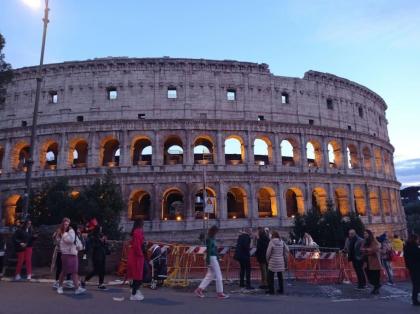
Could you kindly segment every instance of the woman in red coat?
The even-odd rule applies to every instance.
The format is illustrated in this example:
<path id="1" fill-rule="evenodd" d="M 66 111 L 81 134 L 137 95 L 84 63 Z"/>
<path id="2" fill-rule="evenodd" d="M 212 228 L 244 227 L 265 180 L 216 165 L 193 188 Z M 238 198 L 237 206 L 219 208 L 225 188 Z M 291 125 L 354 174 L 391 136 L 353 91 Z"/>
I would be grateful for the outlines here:
<path id="1" fill-rule="evenodd" d="M 127 272 L 127 279 L 132 279 L 132 293 L 129 300 L 136 301 L 140 301 L 144 299 L 144 295 L 140 292 L 139 288 L 143 279 L 143 272 L 144 258 L 143 249 L 144 235 L 142 227 L 143 227 L 143 221 L 144 220 L 140 219 L 135 220 L 131 234 L 132 240 L 131 238 L 129 253 L 128 251 Z"/>

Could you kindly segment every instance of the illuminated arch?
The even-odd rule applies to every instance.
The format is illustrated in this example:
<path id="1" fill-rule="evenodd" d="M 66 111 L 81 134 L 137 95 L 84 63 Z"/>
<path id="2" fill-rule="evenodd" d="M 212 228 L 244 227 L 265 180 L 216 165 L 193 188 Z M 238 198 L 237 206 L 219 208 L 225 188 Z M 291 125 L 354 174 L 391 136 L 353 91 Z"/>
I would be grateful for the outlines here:
<path id="1" fill-rule="evenodd" d="M 234 165 L 244 163 L 245 159 L 245 148 L 243 140 L 240 136 L 235 135 L 231 135 L 225 139 L 225 152 L 224 150 L 225 156 L 225 163 L 229 165 Z"/>
<path id="2" fill-rule="evenodd" d="M 362 152 L 363 156 L 364 168 L 366 171 L 372 171 L 372 155 L 370 150 L 368 147 L 364 147 Z"/>
<path id="3" fill-rule="evenodd" d="M 382 205 L 383 211 L 385 216 L 389 216 L 391 214 L 390 203 L 389 195 L 388 190 L 388 189 L 383 188 L 385 189 L 382 189 Z"/>
<path id="4" fill-rule="evenodd" d="M 335 203 L 339 211 L 343 216 L 348 214 L 350 210 L 349 209 L 349 204 L 348 193 L 346 189 L 342 187 L 338 187 L 340 188 L 336 188 L 335 193 Z"/>
<path id="5" fill-rule="evenodd" d="M 303 215 L 305 211 L 304 208 L 304 199 L 303 194 L 300 188 L 296 187 L 291 187 L 285 191 L 286 209 L 287 213 L 287 217 L 293 217 L 298 214 L 299 214 Z"/>
<path id="6" fill-rule="evenodd" d="M 213 139 L 209 136 L 205 136 L 201 135 L 196 138 L 194 142 L 194 150 L 193 148 L 194 156 L 194 163 L 197 164 L 213 164 L 214 162 L 214 143 Z"/>
<path id="7" fill-rule="evenodd" d="M 378 193 L 376 188 L 371 188 L 370 192 L 369 193 L 369 199 L 371 211 L 371 215 L 374 216 L 379 216 L 381 215 L 380 210 L 379 200 Z"/>
<path id="8" fill-rule="evenodd" d="M 272 163 L 272 159 L 273 149 L 272 144 L 268 137 L 262 136 L 264 137 L 259 137 L 254 140 L 254 159 L 256 164 L 259 165 L 267 165 L 271 163 Z"/>
<path id="9" fill-rule="evenodd" d="M 183 143 L 180 137 L 175 135 L 172 135 L 167 138 L 164 143 L 164 164 L 167 165 L 171 165 L 182 164 L 183 162 L 183 154 L 184 152 Z"/>
<path id="10" fill-rule="evenodd" d="M 276 196 L 274 189 L 270 187 L 263 187 L 259 189 L 257 193 L 258 211 L 259 218 L 263 218 L 274 217 L 278 215 Z"/>
<path id="11" fill-rule="evenodd" d="M 348 165 L 349 168 L 352 169 L 357 169 L 359 166 L 359 162 L 357 149 L 356 145 L 352 144 L 349 144 L 347 147 Z"/>
<path id="12" fill-rule="evenodd" d="M 163 193 L 162 210 L 162 220 L 182 220 L 185 218 L 185 214 L 184 193 L 180 189 L 176 188 L 170 188 Z"/>
<path id="13" fill-rule="evenodd" d="M 3 217 L 5 221 L 5 225 L 7 226 L 11 226 L 15 224 L 16 220 L 21 212 L 22 212 L 22 199 L 20 195 L 16 194 L 10 196 L 4 201 L 3 206 Z"/>
<path id="14" fill-rule="evenodd" d="M 132 142 L 132 144 L 130 150 L 130 154 L 132 162 L 132 165 L 151 165 L 152 163 L 152 156 L 153 152 L 151 140 L 147 137 L 142 136 L 140 137 L 136 137 Z"/>
<path id="15" fill-rule="evenodd" d="M 244 218 L 248 216 L 248 210 L 247 197 L 246 193 L 244 189 L 240 187 L 231 187 L 227 193 L 227 209 L 228 217 L 229 219 Z"/>
<path id="16" fill-rule="evenodd" d="M 322 163 L 322 150 L 321 145 L 318 141 L 314 140 L 311 140 L 307 142 L 306 149 L 306 153 L 307 163 L 309 167 L 321 167 Z"/>
<path id="17" fill-rule="evenodd" d="M 16 144 L 12 150 L 11 156 L 11 160 L 12 168 L 17 171 L 21 171 L 26 172 L 30 155 L 30 146 L 25 141 L 21 141 Z"/>
<path id="18" fill-rule="evenodd" d="M 201 188 L 195 193 L 194 198 L 194 206 L 195 218 L 198 219 L 202 219 L 205 217 L 203 209 L 204 209 L 204 205 L 203 192 L 204 188 Z M 214 207 L 214 212 L 208 214 L 208 218 L 212 219 L 216 218 L 216 214 L 218 209 L 217 206 L 217 198 L 215 190 L 211 188 L 206 186 L 206 196 L 207 198 L 211 197 L 214 201 L 215 202 Z"/>
<path id="19" fill-rule="evenodd" d="M 129 200 L 128 213 L 128 218 L 132 220 L 138 219 L 140 218 L 144 220 L 150 220 L 151 206 L 151 198 L 150 194 L 146 191 L 142 190 L 137 190 L 132 192 Z"/>
<path id="20" fill-rule="evenodd" d="M 298 142 L 296 139 L 292 138 L 288 138 L 283 140 L 282 139 L 280 146 L 281 146 L 281 150 L 282 164 L 286 166 L 297 166 L 299 162 L 299 147 Z"/>
<path id="21" fill-rule="evenodd" d="M 119 140 L 114 137 L 110 136 L 105 138 L 101 141 L 100 149 L 101 153 L 101 161 L 102 159 L 101 165 L 103 166 L 112 167 L 119 166 L 120 158 L 120 145 Z"/>
<path id="22" fill-rule="evenodd" d="M 324 188 L 320 187 L 315 187 L 312 192 L 312 209 L 315 210 L 319 210 L 320 213 L 323 213 L 327 211 L 327 194 Z"/>
<path id="23" fill-rule="evenodd" d="M 70 141 L 69 149 L 68 162 L 69 166 L 77 168 L 83 168 L 87 167 L 88 159 L 88 142 L 83 138 L 76 138 Z"/>
<path id="24" fill-rule="evenodd" d="M 341 168 L 342 166 L 342 155 L 341 146 L 338 141 L 333 140 L 328 143 L 328 154 L 329 164 L 330 168 Z"/>
<path id="25" fill-rule="evenodd" d="M 374 148 L 375 166 L 377 172 L 379 173 L 383 172 L 383 167 L 382 169 L 383 164 L 382 163 L 382 159 L 381 150 L 378 148 Z"/>
<path id="26" fill-rule="evenodd" d="M 356 187 L 354 190 L 354 197 L 355 207 L 356 213 L 362 216 L 365 216 L 366 214 L 366 203 L 364 190 L 359 187 Z"/>

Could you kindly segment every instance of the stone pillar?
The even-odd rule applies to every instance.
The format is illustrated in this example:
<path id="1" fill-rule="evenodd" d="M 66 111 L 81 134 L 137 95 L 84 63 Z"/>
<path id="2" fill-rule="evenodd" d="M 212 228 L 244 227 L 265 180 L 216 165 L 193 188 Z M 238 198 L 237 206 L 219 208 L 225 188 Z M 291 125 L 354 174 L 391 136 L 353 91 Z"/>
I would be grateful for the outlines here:
<path id="1" fill-rule="evenodd" d="M 338 204 L 335 204 L 335 196 L 334 192 L 333 185 L 330 181 L 328 184 L 328 200 L 330 200 L 331 201 L 333 206 L 336 211 L 338 207 Z"/>
<path id="2" fill-rule="evenodd" d="M 12 168 L 12 147 L 10 139 L 7 139 L 5 143 L 4 151 L 3 164 L 3 173 L 11 173 L 13 169 Z"/>
<path id="3" fill-rule="evenodd" d="M 323 169 L 324 173 L 327 173 L 329 168 L 329 162 L 328 145 L 328 140 L 327 142 L 325 138 L 322 138 L 322 142 L 321 143 L 322 147 L 323 163 Z"/>
<path id="4" fill-rule="evenodd" d="M 354 186 L 352 182 L 350 185 L 349 183 L 349 194 L 350 206 L 351 212 L 355 213 L 356 212 L 355 205 L 354 188 Z"/>
<path id="5" fill-rule="evenodd" d="M 252 181 L 249 185 L 249 190 L 248 201 L 249 199 L 248 206 L 248 218 L 255 219 L 259 218 L 258 217 L 258 201 L 256 193 L 255 185 Z"/>
<path id="6" fill-rule="evenodd" d="M 274 150 L 273 154 L 274 158 L 274 164 L 277 171 L 281 171 L 282 167 L 281 147 L 280 142 L 279 135 L 275 133 L 274 138 L 274 146 L 273 150 Z"/>
<path id="7" fill-rule="evenodd" d="M 373 146 L 372 143 L 369 147 L 371 151 L 371 153 L 372 159 L 371 157 L 372 163 L 372 172 L 376 177 L 378 170 L 376 166 L 376 162 L 375 151 Z"/>
<path id="8" fill-rule="evenodd" d="M 120 133 L 121 142 L 120 143 L 120 159 L 119 166 L 122 167 L 129 167 L 131 163 L 130 162 L 130 144 L 129 142 L 127 130 L 125 130 Z"/>
<path id="9" fill-rule="evenodd" d="M 192 220 L 194 219 L 193 214 L 192 202 L 191 201 L 192 195 L 191 197 L 192 185 L 194 185 L 190 182 L 187 182 L 186 185 L 186 189 L 184 197 L 185 211 L 187 220 Z"/>
<path id="10" fill-rule="evenodd" d="M 254 166 L 255 162 L 254 161 L 254 144 L 252 140 L 252 136 L 251 132 L 248 131 L 247 133 L 246 144 L 246 150 L 247 154 L 246 158 L 247 160 L 247 164 L 250 166 Z"/>
<path id="11" fill-rule="evenodd" d="M 152 158 L 152 165 L 155 166 L 159 166 L 163 165 L 163 154 L 164 149 L 163 144 L 161 141 L 161 137 L 158 131 L 154 131 L 153 139 Z"/>
<path id="12" fill-rule="evenodd" d="M 348 165 L 349 161 L 347 151 L 347 142 L 345 138 L 344 137 L 342 141 L 342 145 L 343 167 L 344 173 L 347 173 L 349 168 Z"/>
<path id="13" fill-rule="evenodd" d="M 307 151 L 306 147 L 307 143 L 306 142 L 306 138 L 304 134 L 300 134 L 300 149 L 301 163 L 301 167 L 304 172 L 308 167 L 307 156 Z"/>
<path id="14" fill-rule="evenodd" d="M 277 199 L 278 215 L 281 221 L 282 220 L 286 220 L 287 218 L 287 213 L 284 201 L 283 190 L 280 182 L 278 182 L 277 185 L 277 194 L 276 192 Z"/>
<path id="15" fill-rule="evenodd" d="M 379 204 L 380 212 L 382 219 L 382 223 L 385 223 L 385 216 L 383 204 L 383 191 L 382 187 L 379 186 L 378 189 L 378 194 L 379 198 L 378 202 Z"/>
<path id="16" fill-rule="evenodd" d="M 159 195 L 159 191 L 158 184 L 156 183 L 153 184 L 153 190 L 150 192 L 152 193 L 151 198 L 153 200 L 151 203 L 151 209 L 150 216 L 150 220 L 155 221 L 159 221 L 161 217 L 161 200 Z"/>
<path id="17" fill-rule="evenodd" d="M 222 220 L 224 220 L 228 218 L 227 207 L 227 188 L 226 184 L 222 181 L 219 181 L 219 185 L 218 202 L 218 218 Z"/>
<path id="18" fill-rule="evenodd" d="M 38 171 L 41 169 L 40 160 L 40 148 L 41 146 L 39 141 L 35 141 L 34 146 L 33 148 L 31 147 L 30 149 L 33 149 L 33 163 L 32 168 L 33 171 Z"/>
<path id="19" fill-rule="evenodd" d="M 364 195 L 366 207 L 366 212 L 368 219 L 369 224 L 373 223 L 372 222 L 372 218 L 370 202 L 369 191 L 369 187 L 367 183 L 366 182 L 365 187 Z"/>
<path id="20" fill-rule="evenodd" d="M 185 145 L 184 145 L 186 149 L 184 151 L 184 164 L 189 165 L 193 165 L 194 163 L 194 152 L 193 147 L 194 149 L 194 143 L 192 143 L 192 141 L 191 130 L 186 130 L 186 141 Z"/>
<path id="21" fill-rule="evenodd" d="M 88 160 L 87 158 L 88 167 L 91 168 L 98 167 L 102 166 L 101 161 L 99 157 L 101 152 L 100 151 L 100 147 L 98 141 L 97 135 L 94 131 L 89 134 L 88 155 Z"/>
<path id="22" fill-rule="evenodd" d="M 63 133 L 60 138 L 59 150 L 57 164 L 57 169 L 67 169 L 68 167 L 67 162 L 69 150 L 68 147 L 68 138 L 67 133 Z"/>
<path id="23" fill-rule="evenodd" d="M 360 142 L 358 142 L 357 145 L 358 152 L 359 164 L 359 168 L 361 171 L 361 172 L 363 176 L 366 172 L 365 165 L 365 160 L 364 155 L 362 150 L 362 146 Z"/>
<path id="24" fill-rule="evenodd" d="M 218 131 L 217 134 L 217 144 L 216 142 L 217 148 L 217 160 L 216 164 L 222 166 L 226 165 L 225 164 L 225 158 L 224 154 L 225 144 L 223 139 L 223 135 L 221 131 Z"/>

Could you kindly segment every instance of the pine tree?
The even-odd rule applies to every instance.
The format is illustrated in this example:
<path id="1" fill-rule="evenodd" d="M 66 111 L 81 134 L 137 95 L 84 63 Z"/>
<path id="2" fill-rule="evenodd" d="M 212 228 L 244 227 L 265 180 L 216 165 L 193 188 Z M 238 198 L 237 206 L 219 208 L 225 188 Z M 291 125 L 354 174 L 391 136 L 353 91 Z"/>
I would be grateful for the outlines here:
<path id="1" fill-rule="evenodd" d="M 0 32 L 0 108 L 5 105 L 4 104 L 6 99 L 6 86 L 8 82 L 10 82 L 13 76 L 12 68 L 10 64 L 5 61 L 5 56 L 3 52 L 3 48 L 4 48 L 6 43 L 5 39 Z"/>

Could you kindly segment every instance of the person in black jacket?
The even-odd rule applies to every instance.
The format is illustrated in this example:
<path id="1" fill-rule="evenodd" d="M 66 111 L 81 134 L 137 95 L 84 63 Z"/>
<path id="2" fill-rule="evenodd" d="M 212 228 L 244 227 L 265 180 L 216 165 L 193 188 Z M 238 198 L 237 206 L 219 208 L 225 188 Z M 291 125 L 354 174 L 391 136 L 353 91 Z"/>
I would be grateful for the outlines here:
<path id="1" fill-rule="evenodd" d="M 28 220 L 18 227 L 13 236 L 13 241 L 15 249 L 18 259 L 15 276 L 15 280 L 21 280 L 21 271 L 23 264 L 25 264 L 27 273 L 27 279 L 30 280 L 32 276 L 32 250 L 33 242 L 37 237 L 33 232 L 32 225 L 32 221 Z"/>
<path id="2" fill-rule="evenodd" d="M 416 306 L 420 305 L 418 298 L 418 293 L 420 293 L 420 255 L 419 240 L 417 234 L 413 234 L 409 236 L 409 237 L 404 247 L 404 257 L 406 266 L 409 271 L 412 284 L 412 304 Z"/>
<path id="3" fill-rule="evenodd" d="M 251 285 L 251 270 L 250 253 L 251 239 L 250 235 L 251 231 L 248 229 L 241 231 L 237 241 L 236 249 L 234 258 L 239 262 L 240 266 L 240 287 L 245 287 L 250 290 L 254 288 Z M 246 278 L 246 286 L 245 283 L 245 276 Z"/>
<path id="4" fill-rule="evenodd" d="M 96 226 L 92 233 L 88 236 L 88 250 L 91 255 L 93 267 L 93 270 L 86 276 L 84 281 L 81 282 L 84 287 L 86 282 L 96 275 L 99 277 L 99 283 L 98 288 L 101 290 L 108 290 L 104 284 L 105 271 L 106 261 L 106 256 L 109 250 L 106 242 L 106 238 L 103 234 L 100 226 Z"/>
<path id="5" fill-rule="evenodd" d="M 3 276 L 4 258 L 6 250 L 6 241 L 4 236 L 0 232 L 0 277 Z"/>
<path id="6" fill-rule="evenodd" d="M 258 235 L 256 251 L 255 255 L 260 267 L 261 277 L 261 284 L 259 288 L 262 289 L 266 289 L 268 288 L 267 277 L 267 271 L 268 273 L 266 254 L 268 246 L 270 240 L 265 230 L 261 227 L 259 227 L 258 230 Z"/>

